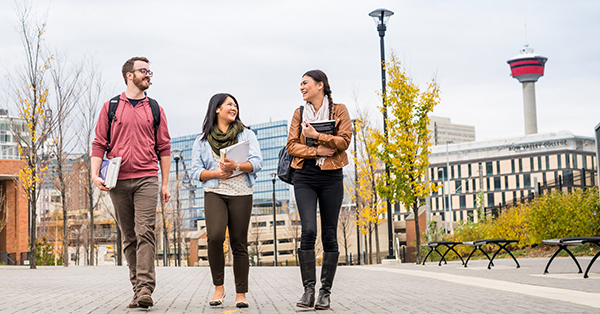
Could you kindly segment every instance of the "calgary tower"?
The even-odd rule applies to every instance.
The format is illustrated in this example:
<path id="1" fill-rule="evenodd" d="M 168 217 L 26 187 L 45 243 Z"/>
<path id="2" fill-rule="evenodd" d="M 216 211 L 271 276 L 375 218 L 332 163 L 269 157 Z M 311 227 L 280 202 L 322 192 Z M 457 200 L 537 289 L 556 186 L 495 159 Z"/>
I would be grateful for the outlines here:
<path id="1" fill-rule="evenodd" d="M 536 110 L 535 83 L 540 77 L 544 75 L 544 69 L 547 58 L 534 53 L 533 49 L 526 45 L 520 50 L 520 54 L 507 61 L 511 68 L 511 73 L 512 77 L 522 82 L 523 90 L 524 116 L 525 130 L 525 135 L 537 133 L 537 119 Z"/>

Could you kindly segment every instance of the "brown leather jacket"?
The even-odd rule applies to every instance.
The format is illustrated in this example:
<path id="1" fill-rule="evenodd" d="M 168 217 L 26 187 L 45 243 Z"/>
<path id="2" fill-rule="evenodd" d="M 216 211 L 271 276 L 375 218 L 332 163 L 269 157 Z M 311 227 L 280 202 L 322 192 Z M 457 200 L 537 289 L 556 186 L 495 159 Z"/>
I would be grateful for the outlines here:
<path id="1" fill-rule="evenodd" d="M 327 157 L 324 163 L 321 167 L 322 170 L 329 170 L 340 169 L 349 163 L 346 151 L 350 144 L 352 133 L 352 123 L 346 106 L 342 104 L 333 104 L 332 120 L 335 120 L 335 135 L 323 134 L 319 133 L 316 145 L 323 145 L 330 148 L 337 149 L 333 156 Z M 310 147 L 305 145 L 305 137 L 301 135 L 302 129 L 300 125 L 300 109 L 296 108 L 290 126 L 286 147 L 289 154 L 293 156 L 291 167 L 295 169 L 301 169 L 303 166 L 304 159 L 315 159 L 318 157 L 316 153 L 317 147 Z"/>

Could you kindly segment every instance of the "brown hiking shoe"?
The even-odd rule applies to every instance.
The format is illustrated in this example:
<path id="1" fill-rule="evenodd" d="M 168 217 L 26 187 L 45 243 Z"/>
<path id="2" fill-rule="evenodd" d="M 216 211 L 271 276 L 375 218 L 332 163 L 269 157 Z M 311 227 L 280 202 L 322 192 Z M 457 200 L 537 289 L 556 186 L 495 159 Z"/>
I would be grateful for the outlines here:
<path id="1" fill-rule="evenodd" d="M 137 301 L 138 307 L 145 308 L 147 308 L 153 306 L 153 301 L 150 294 L 146 292 L 145 292 L 141 294 Z"/>
<path id="2" fill-rule="evenodd" d="M 138 306 L 138 295 L 136 294 L 134 294 L 134 296 L 131 302 L 129 303 L 128 308 L 137 308 Z"/>

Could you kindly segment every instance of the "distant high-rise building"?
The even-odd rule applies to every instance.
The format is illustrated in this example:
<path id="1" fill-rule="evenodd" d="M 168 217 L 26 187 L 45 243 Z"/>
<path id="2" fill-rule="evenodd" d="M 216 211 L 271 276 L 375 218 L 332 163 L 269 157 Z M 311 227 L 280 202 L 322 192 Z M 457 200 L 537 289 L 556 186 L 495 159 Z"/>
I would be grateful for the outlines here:
<path id="1" fill-rule="evenodd" d="M 444 117 L 430 116 L 430 122 L 428 127 L 430 134 L 430 141 L 434 146 L 439 145 L 446 144 L 446 142 L 450 142 L 454 143 L 475 141 L 475 127 L 466 125 L 455 124 L 451 123 L 451 119 Z"/>

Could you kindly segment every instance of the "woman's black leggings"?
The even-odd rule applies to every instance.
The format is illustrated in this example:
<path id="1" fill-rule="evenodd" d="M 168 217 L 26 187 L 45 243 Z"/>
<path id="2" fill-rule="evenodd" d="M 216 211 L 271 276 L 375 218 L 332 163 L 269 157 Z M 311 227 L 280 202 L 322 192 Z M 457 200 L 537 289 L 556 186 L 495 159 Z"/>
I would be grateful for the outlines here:
<path id="1" fill-rule="evenodd" d="M 321 223 L 321 236 L 324 252 L 338 252 L 337 230 L 337 226 L 340 209 L 342 203 L 344 191 L 343 186 L 343 180 L 327 181 L 298 181 L 294 180 L 294 187 L 295 196 L 300 216 L 302 228 L 301 239 L 301 250 L 314 250 L 317 233 L 317 201 L 318 199 Z"/>

